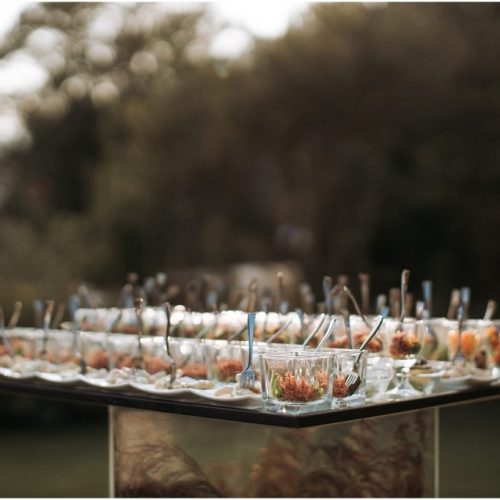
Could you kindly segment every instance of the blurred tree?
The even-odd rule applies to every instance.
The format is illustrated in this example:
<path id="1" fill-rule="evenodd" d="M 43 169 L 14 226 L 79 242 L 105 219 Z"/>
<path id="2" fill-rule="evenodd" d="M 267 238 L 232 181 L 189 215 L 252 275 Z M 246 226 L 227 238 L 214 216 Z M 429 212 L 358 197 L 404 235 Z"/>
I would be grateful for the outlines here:
<path id="1" fill-rule="evenodd" d="M 498 134 L 500 69 L 497 63 L 500 37 L 500 7 L 494 4 L 390 4 L 384 7 L 356 4 L 314 5 L 303 19 L 279 40 L 257 41 L 253 50 L 236 61 L 217 60 L 207 53 L 207 39 L 200 28 L 204 13 L 160 15 L 156 3 L 119 7 L 115 4 L 42 4 L 43 14 L 26 13 L 3 53 L 21 48 L 32 32 L 70 20 L 57 28 L 66 36 L 65 69 L 55 73 L 37 101 L 32 95 L 25 107 L 34 147 L 10 158 L 20 177 L 6 212 L 34 222 L 46 235 L 55 233 L 60 212 L 73 211 L 78 230 L 67 237 L 86 254 L 75 261 L 73 273 L 103 284 L 121 279 L 131 267 L 144 274 L 171 267 L 223 264 L 243 260 L 294 259 L 303 265 L 310 280 L 319 285 L 323 273 L 371 271 L 375 287 L 382 291 L 395 284 L 403 265 L 413 269 L 413 290 L 419 293 L 418 280 L 433 277 L 441 310 L 451 287 L 471 284 L 478 313 L 488 297 L 498 296 L 500 239 L 495 229 L 500 216 L 498 197 L 500 185 Z M 54 116 L 55 95 L 67 100 L 59 116 Z M 108 16 L 108 30 L 103 29 L 98 16 Z"/>

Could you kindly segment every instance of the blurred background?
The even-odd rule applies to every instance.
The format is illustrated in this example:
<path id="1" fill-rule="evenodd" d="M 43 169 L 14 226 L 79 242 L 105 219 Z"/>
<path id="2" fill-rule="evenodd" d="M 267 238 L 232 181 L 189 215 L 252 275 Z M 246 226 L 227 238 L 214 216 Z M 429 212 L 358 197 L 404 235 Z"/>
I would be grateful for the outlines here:
<path id="1" fill-rule="evenodd" d="M 130 270 L 144 278 L 162 270 L 179 285 L 209 272 L 244 288 L 258 274 L 260 287 L 275 281 L 276 270 L 285 269 L 288 293 L 307 280 L 320 301 L 322 276 L 347 274 L 358 294 L 358 272 L 371 273 L 373 296 L 398 285 L 401 268 L 411 268 L 410 290 L 419 298 L 421 280 L 434 280 L 435 314 L 444 316 L 452 287 L 472 286 L 472 316 L 481 316 L 489 298 L 499 299 L 500 141 L 500 4 L 309 4 L 299 1 L 208 3 L 36 3 L 0 2 L 0 301 L 9 316 L 16 299 L 26 303 L 20 324 L 32 324 L 31 300 L 39 297 L 63 300 L 83 282 L 104 305 L 112 305 Z M 107 496 L 107 437 L 105 408 L 2 394 L 0 401 L 0 440 L 3 444 L 1 496 Z M 454 444 L 441 448 L 441 496 L 499 496 L 494 467 L 498 461 L 497 439 L 478 443 L 476 429 L 498 419 L 499 404 L 494 401 L 478 406 L 442 410 L 442 441 Z M 463 456 L 471 456 L 469 474 L 463 475 Z"/>
<path id="2" fill-rule="evenodd" d="M 63 299 L 83 281 L 96 290 L 118 290 L 131 270 L 143 278 L 161 270 L 180 281 L 201 270 L 225 275 L 238 263 L 286 263 L 298 281 L 307 280 L 320 296 L 322 275 L 346 274 L 357 291 L 357 272 L 371 273 L 373 291 L 383 293 L 398 283 L 402 267 L 411 268 L 410 290 L 420 297 L 420 281 L 434 280 L 436 314 L 444 315 L 452 287 L 472 286 L 472 314 L 482 315 L 487 299 L 499 297 L 500 145 L 498 127 L 500 116 L 500 6 L 496 4 L 401 4 L 213 3 L 19 3 L 4 20 L 0 57 L 0 301 L 8 313 L 17 298 L 29 304 L 34 297 Z M 21 323 L 30 323 L 30 311 L 25 310 Z"/>

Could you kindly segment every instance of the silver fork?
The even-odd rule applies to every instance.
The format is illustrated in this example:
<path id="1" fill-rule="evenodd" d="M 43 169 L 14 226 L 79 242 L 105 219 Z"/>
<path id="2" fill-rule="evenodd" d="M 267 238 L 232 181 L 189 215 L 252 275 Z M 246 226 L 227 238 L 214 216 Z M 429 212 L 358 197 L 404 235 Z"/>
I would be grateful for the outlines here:
<path id="1" fill-rule="evenodd" d="M 253 355 L 253 344 L 255 324 L 255 319 L 256 313 L 248 313 L 248 342 L 249 348 L 248 355 L 248 359 L 246 367 L 240 374 L 240 388 L 248 389 L 253 391 L 257 379 L 256 374 L 252 367 Z"/>
<path id="2" fill-rule="evenodd" d="M 174 358 L 172 357 L 169 342 L 170 333 L 171 325 L 171 305 L 167 301 L 164 305 L 164 308 L 166 316 L 166 321 L 165 344 L 165 348 L 167 361 L 171 362 L 166 374 L 170 375 L 170 387 L 172 387 L 176 377 L 177 367 Z"/>
<path id="3" fill-rule="evenodd" d="M 359 375 L 359 361 L 361 358 L 361 356 L 366 347 L 379 330 L 387 313 L 387 310 L 384 315 L 379 316 L 372 330 L 368 335 L 361 345 L 359 349 L 359 353 L 355 359 L 353 365 L 352 370 L 344 381 L 348 389 L 348 393 L 349 395 L 353 394 L 361 383 L 361 379 Z"/>

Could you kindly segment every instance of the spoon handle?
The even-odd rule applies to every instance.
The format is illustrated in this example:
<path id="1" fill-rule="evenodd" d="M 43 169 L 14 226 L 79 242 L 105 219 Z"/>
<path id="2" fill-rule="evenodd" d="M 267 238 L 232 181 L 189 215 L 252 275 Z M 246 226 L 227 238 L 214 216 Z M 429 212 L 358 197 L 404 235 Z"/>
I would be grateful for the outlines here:
<path id="1" fill-rule="evenodd" d="M 488 321 L 492 319 L 495 313 L 497 305 L 497 302 L 494 300 L 489 300 L 487 304 L 487 305 L 483 319 Z"/>
<path id="2" fill-rule="evenodd" d="M 400 297 L 401 301 L 399 322 L 402 323 L 404 319 L 406 310 L 406 297 L 408 289 L 409 278 L 410 272 L 408 269 L 403 269 L 401 276 L 401 295 Z"/>
<path id="3" fill-rule="evenodd" d="M 323 279 L 323 284 L 322 282 L 323 287 L 324 301 L 326 307 L 326 311 L 329 316 L 332 314 L 332 302 L 331 298 L 330 293 L 332 286 L 332 278 L 329 276 L 325 276 Z"/>
<path id="4" fill-rule="evenodd" d="M 23 306 L 22 302 L 20 301 L 16 301 L 14 305 L 14 309 L 8 324 L 8 328 L 14 328 L 17 324 L 19 320 Z"/>
<path id="5" fill-rule="evenodd" d="M 369 314 L 370 306 L 370 275 L 365 273 L 360 273 L 359 276 L 361 291 L 361 309 L 364 315 Z"/>
<path id="6" fill-rule="evenodd" d="M 336 318 L 332 318 L 330 321 L 329 325 L 325 334 L 314 352 L 315 356 L 324 344 L 330 337 L 333 331 L 336 320 Z"/>
<path id="7" fill-rule="evenodd" d="M 430 280 L 426 280 L 422 282 L 422 287 L 424 299 L 425 307 L 429 314 L 429 317 L 432 317 L 432 281 Z"/>
<path id="8" fill-rule="evenodd" d="M 170 303 L 166 302 L 164 305 L 164 308 L 166 316 L 166 324 L 165 339 L 165 343 L 167 354 L 170 358 L 171 356 L 170 348 L 169 344 L 169 340 L 171 327 L 171 307 Z"/>
<path id="9" fill-rule="evenodd" d="M 252 312 L 248 314 L 248 338 L 249 352 L 247 365 L 246 369 L 251 368 L 253 359 L 253 345 L 254 337 L 255 321 L 256 313 Z"/>
<path id="10" fill-rule="evenodd" d="M 326 316 L 325 312 L 320 315 L 320 319 L 317 325 L 311 332 L 307 337 L 302 344 L 302 347 L 305 348 L 310 341 L 317 333 L 320 329 L 326 317 Z"/>
<path id="11" fill-rule="evenodd" d="M 355 366 L 358 363 L 363 351 L 369 343 L 378 332 L 385 318 L 386 314 L 381 314 L 376 320 L 375 326 L 373 328 L 361 345 L 359 349 L 359 353 L 355 360 Z"/>

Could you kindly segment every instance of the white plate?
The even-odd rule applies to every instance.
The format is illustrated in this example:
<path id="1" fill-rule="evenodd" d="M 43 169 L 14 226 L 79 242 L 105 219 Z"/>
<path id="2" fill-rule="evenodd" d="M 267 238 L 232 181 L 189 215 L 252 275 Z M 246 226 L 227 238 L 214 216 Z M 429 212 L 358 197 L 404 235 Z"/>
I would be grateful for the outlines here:
<path id="1" fill-rule="evenodd" d="M 36 372 L 24 372 L 24 373 L 12 371 L 10 368 L 1 367 L 3 368 L 0 368 L 0 374 L 6 377 L 6 378 L 22 380 L 30 379 L 35 377 L 36 376 Z"/>
<path id="2" fill-rule="evenodd" d="M 50 373 L 37 372 L 37 377 L 45 381 L 57 383 L 62 384 L 72 384 L 76 383 L 80 381 L 80 374 L 76 372 L 51 373 Z"/>
<path id="3" fill-rule="evenodd" d="M 436 385 L 435 390 L 443 389 L 446 390 L 454 390 L 466 387 L 468 380 L 471 377 L 468 375 L 464 376 L 458 377 L 443 377 L 439 379 Z"/>
<path id="4" fill-rule="evenodd" d="M 130 386 L 140 391 L 156 395 L 175 396 L 183 396 L 191 394 L 191 390 L 188 388 L 168 389 L 164 389 L 156 388 L 154 384 L 147 384 L 134 382 L 130 382 Z"/>
<path id="5" fill-rule="evenodd" d="M 192 393 L 197 396 L 204 399 L 216 402 L 223 403 L 237 404 L 242 403 L 262 404 L 262 399 L 260 395 L 252 395 L 248 394 L 240 395 L 215 395 L 216 392 L 222 388 L 218 387 L 213 389 L 191 389 Z"/>
<path id="6" fill-rule="evenodd" d="M 485 385 L 489 384 L 498 380 L 498 378 L 497 377 L 489 376 L 476 376 L 472 375 L 468 377 L 467 384 L 470 385 Z"/>
<path id="7" fill-rule="evenodd" d="M 89 377 L 85 375 L 79 375 L 79 380 L 84 382 L 95 387 L 110 389 L 118 389 L 125 388 L 130 386 L 130 381 L 122 379 L 118 382 L 112 384 L 108 382 L 106 378 L 93 377 Z"/>

